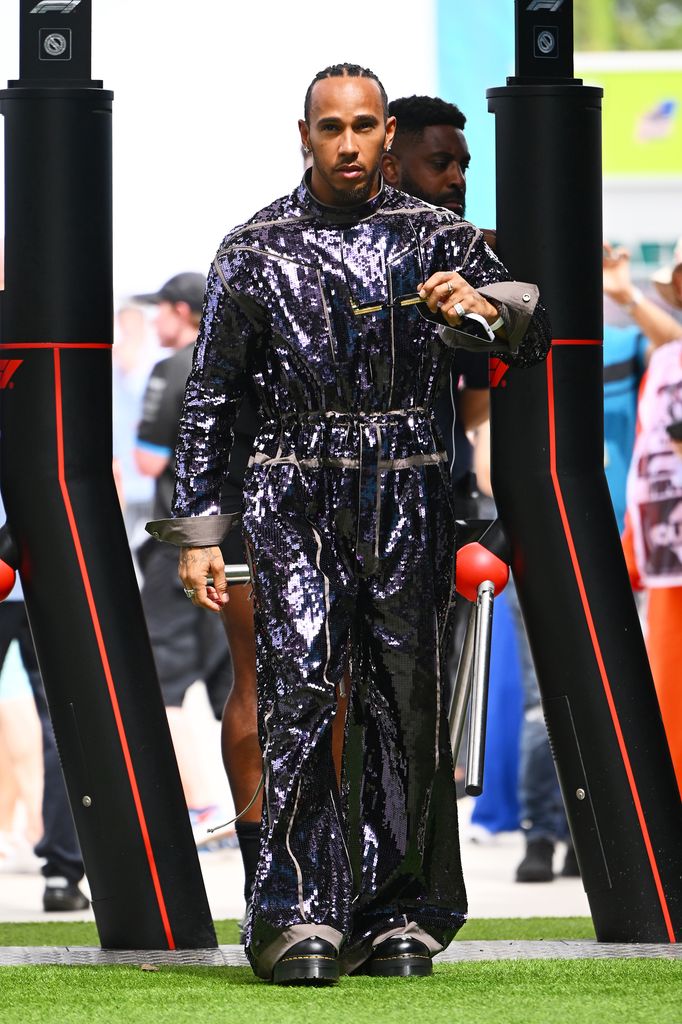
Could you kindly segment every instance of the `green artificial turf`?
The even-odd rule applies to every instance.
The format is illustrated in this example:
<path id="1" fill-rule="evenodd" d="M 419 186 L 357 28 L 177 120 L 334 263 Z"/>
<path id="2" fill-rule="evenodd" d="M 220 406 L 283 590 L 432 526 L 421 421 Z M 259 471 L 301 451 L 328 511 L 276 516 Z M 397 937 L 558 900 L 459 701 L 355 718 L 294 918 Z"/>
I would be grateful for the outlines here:
<path id="1" fill-rule="evenodd" d="M 562 918 L 529 918 L 477 919 L 466 924 L 456 938 L 464 940 L 483 940 L 506 939 L 530 940 L 549 939 L 594 939 L 595 935 L 591 919 L 587 917 Z M 99 940 L 94 922 L 50 922 L 0 923 L 0 946 L 99 946 Z M 237 920 L 219 920 L 214 922 L 219 944 L 237 944 L 239 940 L 239 926 Z"/>
<path id="2" fill-rule="evenodd" d="M 257 980 L 248 968 L 162 968 L 152 972 L 130 967 L 35 967 L 3 968 L 0 972 L 0 1018 L 4 1024 L 42 1024 L 53 1021 L 65 1024 L 241 1024 L 422 1024 L 598 1024 L 678 1024 L 682 1019 L 682 962 L 653 960 L 505 961 L 436 966 L 433 978 L 395 979 L 343 978 L 336 988 L 278 988 Z"/>
<path id="3" fill-rule="evenodd" d="M 433 978 L 395 979 L 343 978 L 336 988 L 287 988 L 271 986 L 256 979 L 249 968 L 163 967 L 147 970 L 137 967 L 60 967 L 44 966 L 0 968 L 0 1022 L 9 1024 L 185 1024 L 389 1024 L 594 1024 L 682 1024 L 682 961 L 659 959 L 495 961 L 436 965 Z M 529 918 L 525 919 L 478 919 L 467 924 L 457 937 L 463 940 L 566 939 L 595 938 L 590 918 Z M 99 945 L 94 922 L 60 922 L 0 923 L 0 945 Z M 237 921 L 215 921 L 219 943 L 232 944 L 238 941 Z"/>

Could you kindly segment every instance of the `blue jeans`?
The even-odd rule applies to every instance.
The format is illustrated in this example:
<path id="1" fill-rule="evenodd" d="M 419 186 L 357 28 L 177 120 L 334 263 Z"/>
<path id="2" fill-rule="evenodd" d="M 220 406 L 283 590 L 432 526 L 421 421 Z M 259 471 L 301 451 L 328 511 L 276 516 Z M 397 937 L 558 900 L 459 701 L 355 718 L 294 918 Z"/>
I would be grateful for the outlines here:
<path id="1" fill-rule="evenodd" d="M 485 767 L 483 793 L 476 799 L 471 818 L 472 824 L 482 826 L 494 834 L 504 831 L 516 831 L 519 826 L 519 810 L 517 788 L 519 769 L 519 741 L 523 711 L 522 692 L 514 622 L 511 615 L 506 591 L 495 599 L 490 668 Z"/>
<path id="2" fill-rule="evenodd" d="M 505 593 L 516 631 L 524 705 L 524 715 L 521 730 L 519 780 L 519 798 L 521 825 L 528 841 L 544 838 L 554 842 L 568 838 L 569 834 L 565 811 L 550 747 L 542 708 L 537 680 L 516 590 L 511 577 Z"/>

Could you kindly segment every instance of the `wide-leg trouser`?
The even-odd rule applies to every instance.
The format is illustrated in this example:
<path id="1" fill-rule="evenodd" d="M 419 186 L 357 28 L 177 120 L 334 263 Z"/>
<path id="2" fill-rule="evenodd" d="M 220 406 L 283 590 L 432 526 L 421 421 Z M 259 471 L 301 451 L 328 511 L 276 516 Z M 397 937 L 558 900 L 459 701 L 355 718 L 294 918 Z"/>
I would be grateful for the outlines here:
<path id="1" fill-rule="evenodd" d="M 251 467 L 244 527 L 253 565 L 258 669 L 259 721 L 265 777 L 262 847 L 246 947 L 257 974 L 269 976 L 273 951 L 283 952 L 283 933 L 293 941 L 314 924 L 318 934 L 363 950 L 369 955 L 373 937 L 413 922 L 445 947 L 466 918 L 466 900 L 459 857 L 456 799 L 443 693 L 454 571 L 454 522 L 447 496 L 447 482 L 438 464 L 383 471 L 373 491 L 358 468 L 305 469 L 298 464 L 278 463 Z M 352 692 L 344 766 L 343 794 L 339 796 L 332 759 L 331 725 L 336 709 L 336 691 L 350 661 Z"/>

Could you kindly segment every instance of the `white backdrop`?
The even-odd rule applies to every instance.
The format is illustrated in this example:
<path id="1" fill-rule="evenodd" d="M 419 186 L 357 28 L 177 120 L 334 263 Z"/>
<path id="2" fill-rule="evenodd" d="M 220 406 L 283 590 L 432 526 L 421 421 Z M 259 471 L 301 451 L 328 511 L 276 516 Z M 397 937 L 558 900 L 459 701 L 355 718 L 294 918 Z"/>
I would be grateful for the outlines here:
<path id="1" fill-rule="evenodd" d="M 349 0 L 332 11 L 316 0 L 264 0 L 245 4 L 216 0 L 93 0 L 93 75 L 114 91 L 114 247 L 115 291 L 118 296 L 155 289 L 172 274 L 184 269 L 206 270 L 224 233 L 262 206 L 295 187 L 302 170 L 297 128 L 306 88 L 316 72 L 328 64 L 347 60 L 371 67 L 382 80 L 390 97 L 436 91 L 435 9 L 433 1 Z M 2 0 L 0 7 L 0 87 L 19 75 L 18 0 Z M 4 214 L 0 216 L 0 237 L 4 226 Z"/>

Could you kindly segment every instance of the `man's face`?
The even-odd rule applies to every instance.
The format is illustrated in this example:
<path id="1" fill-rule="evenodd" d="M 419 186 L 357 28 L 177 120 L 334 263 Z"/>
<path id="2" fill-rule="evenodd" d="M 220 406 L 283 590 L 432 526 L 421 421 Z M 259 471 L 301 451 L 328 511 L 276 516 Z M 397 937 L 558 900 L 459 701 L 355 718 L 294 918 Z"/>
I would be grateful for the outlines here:
<path id="1" fill-rule="evenodd" d="M 185 323 L 177 304 L 166 301 L 158 303 L 156 315 L 153 322 L 161 346 L 173 348 L 176 343 Z"/>
<path id="2" fill-rule="evenodd" d="M 390 171 L 386 168 L 387 181 L 411 195 L 438 206 L 444 206 L 463 217 L 465 210 L 466 172 L 470 162 L 470 154 L 463 131 L 448 125 L 433 125 L 425 128 L 421 137 L 406 135 L 400 140 L 394 154 L 389 158 L 397 176 L 394 183 Z"/>
<path id="3" fill-rule="evenodd" d="M 311 186 L 314 194 L 322 202 L 330 205 L 347 206 L 363 202 L 378 192 L 380 163 L 384 147 L 390 144 L 395 130 L 395 118 L 390 118 L 385 123 L 381 94 L 377 83 L 370 78 L 344 76 L 324 79 L 316 83 L 312 92 L 308 123 L 299 121 L 302 144 L 311 148 L 313 159 Z"/>

